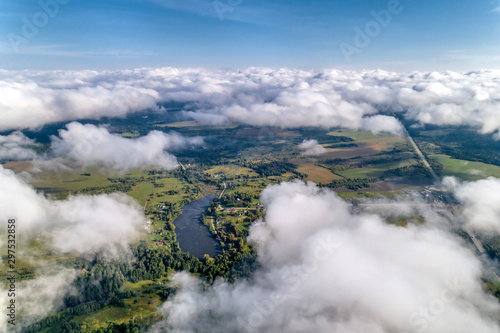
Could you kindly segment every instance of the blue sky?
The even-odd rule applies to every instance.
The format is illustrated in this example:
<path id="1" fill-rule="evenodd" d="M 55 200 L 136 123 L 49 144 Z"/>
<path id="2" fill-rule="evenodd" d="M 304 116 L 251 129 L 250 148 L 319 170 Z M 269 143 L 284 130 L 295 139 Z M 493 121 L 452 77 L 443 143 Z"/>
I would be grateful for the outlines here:
<path id="1" fill-rule="evenodd" d="M 396 14 L 392 13 L 388 24 L 375 26 L 371 12 L 385 10 L 397 0 L 380 1 L 348 0 L 338 1 L 258 0 L 54 0 L 17 0 L 0 2 L 0 69 L 111 69 L 162 66 L 191 67 L 239 67 L 258 66 L 312 68 L 368 69 L 377 68 L 400 71 L 425 70 L 453 70 L 464 71 L 483 68 L 500 68 L 500 1 L 486 0 L 401 0 Z M 367 26 L 374 29 L 368 43 L 356 43 L 356 31 L 366 32 Z M 43 13 L 42 4 L 49 4 L 49 15 Z M 346 50 L 352 50 L 351 46 L 357 50 L 346 56 Z M 35 24 L 36 31 L 28 29 L 30 24 Z M 59 1 L 57 11 L 54 6 L 54 1 Z"/>

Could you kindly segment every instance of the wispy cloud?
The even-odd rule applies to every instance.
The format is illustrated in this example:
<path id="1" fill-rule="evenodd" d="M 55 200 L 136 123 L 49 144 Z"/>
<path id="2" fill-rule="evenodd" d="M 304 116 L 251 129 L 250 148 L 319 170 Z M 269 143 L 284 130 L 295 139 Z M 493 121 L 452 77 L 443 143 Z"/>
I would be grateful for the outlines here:
<path id="1" fill-rule="evenodd" d="M 500 13 L 500 3 L 491 11 Z"/>
<path id="2" fill-rule="evenodd" d="M 167 0 L 150 0 L 150 1 L 164 7 L 174 10 L 191 12 L 203 16 L 215 16 L 214 8 L 212 1 L 192 0 L 185 1 Z"/>
<path id="3" fill-rule="evenodd" d="M 242 22 L 260 25 L 269 25 L 276 21 L 275 19 L 271 19 L 272 16 L 276 17 L 275 13 L 279 13 L 286 9 L 286 7 L 278 8 L 279 5 L 272 5 L 276 8 L 271 9 L 269 5 L 261 6 L 257 9 L 246 6 L 244 1 L 227 1 L 223 0 L 217 1 L 190 0 L 186 1 L 167 0 L 148 0 L 168 9 L 187 12 L 202 16 L 232 21 Z"/>

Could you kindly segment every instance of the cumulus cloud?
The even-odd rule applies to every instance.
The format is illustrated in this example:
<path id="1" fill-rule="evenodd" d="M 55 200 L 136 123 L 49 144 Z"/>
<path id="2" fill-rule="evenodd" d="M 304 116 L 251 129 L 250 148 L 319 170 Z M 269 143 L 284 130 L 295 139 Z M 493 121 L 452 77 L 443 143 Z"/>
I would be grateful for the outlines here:
<path id="1" fill-rule="evenodd" d="M 262 200 L 267 208 L 265 222 L 259 222 L 251 227 L 250 239 L 256 246 L 260 266 L 249 279 L 231 285 L 221 281 L 203 291 L 196 279 L 184 273 L 174 276 L 174 284 L 180 288 L 176 295 L 162 306 L 168 318 L 154 327 L 151 332 L 159 332 L 165 329 L 175 333 L 202 332 L 375 332 L 379 333 L 402 332 L 427 332 L 431 333 L 452 332 L 500 332 L 497 314 L 500 308 L 495 298 L 484 293 L 481 287 L 482 265 L 476 256 L 461 240 L 448 232 L 427 225 L 402 227 L 389 225 L 376 215 L 352 215 L 348 205 L 332 192 L 320 189 L 311 183 L 294 182 L 271 186 L 262 192 Z"/>
<path id="2" fill-rule="evenodd" d="M 309 139 L 304 139 L 304 141 L 297 147 L 302 150 L 303 150 L 305 155 L 319 155 L 325 153 L 327 150 L 323 146 L 319 144 L 317 140 L 313 139 L 307 140 Z"/>
<path id="3" fill-rule="evenodd" d="M 32 149 L 37 145 L 35 141 L 30 139 L 21 132 L 17 131 L 5 136 L 0 136 L 0 160 L 31 160 L 37 157 L 37 153 Z"/>
<path id="4" fill-rule="evenodd" d="M 173 169 L 178 165 L 176 157 L 165 151 L 180 149 L 202 144 L 203 140 L 199 137 L 191 138 L 186 138 L 176 133 L 167 134 L 159 131 L 152 131 L 147 135 L 142 137 L 129 139 L 109 132 L 107 128 L 88 124 L 84 125 L 74 122 L 66 125 L 66 129 L 59 130 L 59 137 L 53 136 L 51 140 L 51 154 L 68 160 L 81 167 L 94 166 L 101 166 L 120 171 L 142 167 L 159 167 Z"/>
<path id="5" fill-rule="evenodd" d="M 500 117 L 498 113 L 500 90 L 500 70 L 487 70 L 465 73 L 446 72 L 442 73 L 425 73 L 417 72 L 402 74 L 377 70 L 357 72 L 332 70 L 318 71 L 296 71 L 288 69 L 273 70 L 260 68 L 251 68 L 234 73 L 224 73 L 232 79 L 223 79 L 223 74 L 216 75 L 209 87 L 203 85 L 199 80 L 191 79 L 192 85 L 190 94 L 168 95 L 173 101 L 194 102 L 190 115 L 199 119 L 200 115 L 206 118 L 210 115 L 224 116 L 231 121 L 237 121 L 254 125 L 270 125 L 284 127 L 313 126 L 331 127 L 336 126 L 369 130 L 374 132 L 385 131 L 395 133 L 401 133 L 401 126 L 395 118 L 385 115 L 376 115 L 382 111 L 400 113 L 405 117 L 423 124 L 448 125 L 468 125 L 476 127 L 484 134 L 497 133 L 500 127 Z M 185 85 L 177 91 L 187 91 Z"/>
<path id="6" fill-rule="evenodd" d="M 376 115 L 371 117 L 363 118 L 361 128 L 376 134 L 382 132 L 386 132 L 395 134 L 401 136 L 403 133 L 403 127 L 399 121 L 396 118 L 384 115 Z"/>
<path id="7" fill-rule="evenodd" d="M 332 70 L 310 71 L 287 69 L 250 68 L 239 70 L 211 70 L 195 68 L 144 68 L 132 70 L 106 71 L 55 71 L 49 72 L 17 71 L 0 71 L 0 88 L 5 93 L 0 105 L 3 111 L 0 117 L 0 130 L 38 127 L 47 123 L 88 118 L 114 117 L 145 109 L 157 109 L 159 103 L 174 102 L 185 104 L 186 116 L 209 123 L 238 122 L 251 125 L 290 128 L 305 126 L 333 127 L 337 126 L 378 132 L 383 131 L 401 134 L 401 125 L 390 113 L 395 112 L 422 124 L 449 125 L 467 125 L 477 127 L 481 133 L 494 134 L 496 138 L 500 137 L 500 117 L 498 112 L 500 96 L 500 70 L 485 70 L 466 73 L 444 72 L 402 74 L 377 70 L 359 72 Z"/>
<path id="8" fill-rule="evenodd" d="M 11 171 L 0 166 L 0 219 L 5 221 L 10 218 L 15 218 L 18 223 L 17 233 L 22 236 L 19 241 L 20 248 L 39 236 L 47 239 L 49 248 L 61 252 L 70 252 L 85 255 L 92 255 L 99 251 L 114 257 L 128 253 L 128 244 L 140 238 L 146 222 L 141 206 L 124 194 L 118 194 L 90 196 L 79 195 L 60 201 L 53 201 L 46 198 L 20 179 Z"/>
<path id="9" fill-rule="evenodd" d="M 70 253 L 92 258 L 97 252 L 109 259 L 131 258 L 129 244 L 144 237 L 144 227 L 146 223 L 142 207 L 131 198 L 123 194 L 108 194 L 92 196 L 80 195 L 57 201 L 47 199 L 43 194 L 37 192 L 13 172 L 0 166 L 0 220 L 16 219 L 16 254 L 28 252 L 34 241 L 42 243 L 45 249 L 58 253 Z M 33 279 L 22 281 L 16 281 L 16 302 L 17 314 L 22 316 L 22 326 L 28 325 L 59 309 L 66 294 L 72 292 L 71 285 L 76 276 L 76 271 L 52 264 L 48 266 Z M 0 231 L 0 247 L 6 248 L 6 229 Z M 0 297 L 0 304 L 6 309 L 10 299 L 5 292 Z M 7 331 L 7 323 L 4 319 L 0 324 L 0 331 Z"/>
<path id="10" fill-rule="evenodd" d="M 491 177 L 473 182 L 468 182 L 460 183 L 459 180 L 453 177 L 444 177 L 443 184 L 453 191 L 457 199 L 461 202 L 466 224 L 471 228 L 479 231 L 500 233 L 500 179 Z"/>
<path id="11" fill-rule="evenodd" d="M 111 117 L 122 116 L 134 111 L 157 108 L 158 93 L 154 90 L 141 87 L 136 87 L 130 82 L 120 82 L 118 75 L 108 80 L 102 78 L 107 76 L 106 72 L 83 71 L 79 72 L 72 71 L 64 72 L 59 71 L 47 72 L 13 72 L 1 71 L 0 76 L 0 88 L 2 95 L 0 106 L 2 113 L 0 117 L 0 130 L 23 128 L 36 128 L 48 123 L 62 121 L 68 121 L 78 119 L 96 119 L 106 116 Z"/>

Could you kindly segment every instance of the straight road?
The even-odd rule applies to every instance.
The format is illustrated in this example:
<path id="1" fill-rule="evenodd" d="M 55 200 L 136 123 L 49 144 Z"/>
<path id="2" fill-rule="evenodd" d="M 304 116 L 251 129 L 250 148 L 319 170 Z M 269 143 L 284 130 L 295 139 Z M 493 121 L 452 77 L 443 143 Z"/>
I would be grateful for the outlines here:
<path id="1" fill-rule="evenodd" d="M 410 135 L 406 129 L 404 129 L 405 134 L 412 145 L 415 151 L 433 178 L 435 186 L 441 190 L 444 196 L 453 215 L 460 219 L 461 214 L 454 206 L 447 192 L 444 188 L 439 178 L 435 172 L 432 168 L 418 146 Z M 482 244 L 477 238 L 473 232 L 467 228 L 464 228 L 464 230 L 469 236 L 473 243 L 481 255 L 486 252 Z"/>
<path id="2" fill-rule="evenodd" d="M 413 139 L 409 134 L 410 133 L 406 132 L 407 137 L 412 145 L 415 151 L 433 178 L 436 185 L 441 189 L 442 189 L 442 185 L 440 180 L 436 173 L 434 171 L 421 151 Z"/>

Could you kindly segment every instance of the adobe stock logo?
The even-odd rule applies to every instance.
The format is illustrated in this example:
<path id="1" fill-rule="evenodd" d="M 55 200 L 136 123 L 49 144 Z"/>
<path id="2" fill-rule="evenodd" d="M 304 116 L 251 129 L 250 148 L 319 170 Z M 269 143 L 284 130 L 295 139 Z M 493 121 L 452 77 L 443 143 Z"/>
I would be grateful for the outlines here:
<path id="1" fill-rule="evenodd" d="M 244 1 L 242 0 L 227 0 L 227 2 L 223 2 L 218 0 L 215 0 L 213 3 L 214 8 L 218 15 L 220 19 L 220 20 L 224 20 L 225 16 L 225 14 L 229 12 L 229 13 L 233 12 L 235 8 L 239 6 Z"/>
<path id="2" fill-rule="evenodd" d="M 418 332 L 421 333 L 425 331 L 431 324 L 437 320 L 439 316 L 445 312 L 447 306 L 448 306 L 455 302 L 461 295 L 465 288 L 456 277 L 454 281 L 449 280 L 445 281 L 446 287 L 442 289 L 438 297 L 434 298 L 427 306 L 422 307 L 417 311 L 412 314 L 409 320 L 410 325 Z"/>
<path id="3" fill-rule="evenodd" d="M 43 28 L 49 23 L 50 19 L 55 17 L 59 12 L 60 6 L 68 3 L 72 0 L 39 0 L 38 3 L 40 10 L 28 17 L 24 15 L 21 19 L 23 25 L 22 25 L 20 34 L 18 34 L 11 32 L 7 34 L 11 46 L 15 53 L 19 53 L 19 46 L 23 44 L 28 44 L 30 40 L 37 36 L 39 29 Z"/>
<path id="4" fill-rule="evenodd" d="M 343 42 L 338 45 L 347 62 L 350 63 L 354 54 L 359 54 L 364 49 L 369 46 L 373 38 L 379 36 L 383 29 L 387 27 L 391 22 L 393 17 L 401 14 L 404 8 L 400 1 L 401 0 L 390 0 L 387 4 L 387 8 L 379 11 L 378 12 L 373 10 L 369 14 L 374 18 L 366 23 L 363 29 L 358 26 L 353 27 L 355 33 L 352 44 Z M 414 0 L 406 0 L 410 2 Z"/>
<path id="5" fill-rule="evenodd" d="M 289 296 L 295 294 L 317 271 L 323 265 L 341 248 L 342 244 L 340 238 L 336 235 L 330 233 L 317 237 L 314 241 L 311 256 L 295 265 L 288 266 L 277 273 L 276 280 L 276 285 L 281 287 L 274 290 L 270 290 L 268 297 L 253 302 L 252 307 L 248 308 L 246 313 L 237 318 L 240 333 L 262 332 L 267 319 L 271 318 L 279 308 L 289 300 Z"/>

